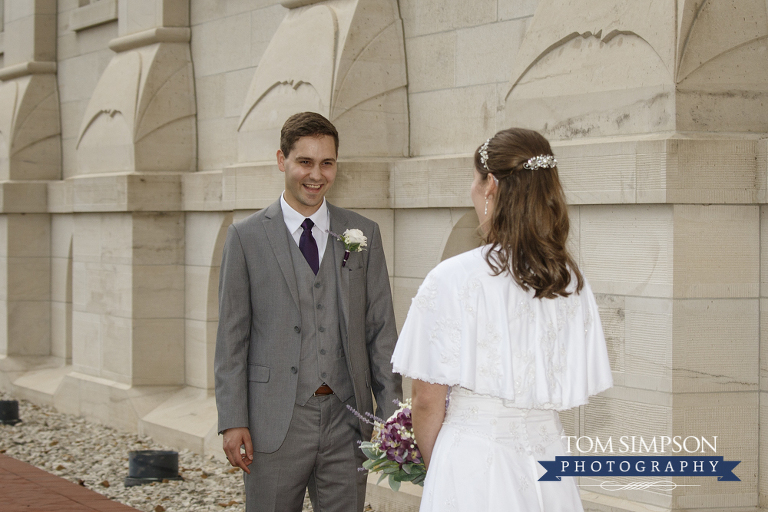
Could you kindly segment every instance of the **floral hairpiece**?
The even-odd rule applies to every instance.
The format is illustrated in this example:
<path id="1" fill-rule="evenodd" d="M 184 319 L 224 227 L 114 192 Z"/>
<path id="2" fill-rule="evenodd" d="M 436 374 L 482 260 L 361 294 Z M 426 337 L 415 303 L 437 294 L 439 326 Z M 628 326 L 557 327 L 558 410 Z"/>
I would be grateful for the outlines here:
<path id="1" fill-rule="evenodd" d="M 484 168 L 488 171 L 490 170 L 487 164 L 488 156 L 487 150 L 490 140 L 490 138 L 485 141 L 485 142 L 479 149 L 480 160 Z"/>
<path id="2" fill-rule="evenodd" d="M 539 155 L 529 159 L 523 164 L 523 168 L 530 170 L 536 170 L 540 168 L 554 168 L 557 164 L 557 160 L 551 155 Z"/>

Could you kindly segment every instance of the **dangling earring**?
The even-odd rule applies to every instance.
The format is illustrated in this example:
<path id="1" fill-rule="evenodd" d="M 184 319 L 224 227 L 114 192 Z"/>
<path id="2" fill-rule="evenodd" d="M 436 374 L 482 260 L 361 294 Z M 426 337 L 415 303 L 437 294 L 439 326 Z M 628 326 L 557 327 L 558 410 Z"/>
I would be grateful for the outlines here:
<path id="1" fill-rule="evenodd" d="M 486 197 L 485 204 L 485 209 L 484 213 L 487 217 L 488 211 L 488 207 L 489 201 L 488 197 Z"/>

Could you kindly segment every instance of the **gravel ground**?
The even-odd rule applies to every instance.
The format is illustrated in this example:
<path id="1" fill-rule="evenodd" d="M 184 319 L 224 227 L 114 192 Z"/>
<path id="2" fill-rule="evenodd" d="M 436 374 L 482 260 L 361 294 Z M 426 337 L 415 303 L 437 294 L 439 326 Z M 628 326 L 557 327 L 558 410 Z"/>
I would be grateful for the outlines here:
<path id="1" fill-rule="evenodd" d="M 81 418 L 59 413 L 51 407 L 36 405 L 24 400 L 19 400 L 21 423 L 14 426 L 0 425 L 0 452 L 81 485 L 117 501 L 145 512 L 245 512 L 241 471 L 219 461 L 184 450 L 179 452 L 179 470 L 183 480 L 129 487 L 124 487 L 123 480 L 128 474 L 128 452 L 133 450 L 170 449 L 155 442 L 150 438 L 123 432 L 101 425 L 87 422 Z M 16 399 L 0 390 L 0 400 Z M 307 496 L 303 511 L 313 510 Z M 366 511 L 374 512 L 367 506 Z"/>

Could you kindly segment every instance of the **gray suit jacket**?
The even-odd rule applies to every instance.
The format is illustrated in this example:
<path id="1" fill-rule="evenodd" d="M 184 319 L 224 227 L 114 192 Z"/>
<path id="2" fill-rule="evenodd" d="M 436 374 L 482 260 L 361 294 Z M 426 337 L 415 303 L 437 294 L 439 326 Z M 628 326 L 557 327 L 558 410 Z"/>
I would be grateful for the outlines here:
<path id="1" fill-rule="evenodd" d="M 279 448 L 287 433 L 296 397 L 302 328 L 297 285 L 288 243 L 294 243 L 285 225 L 279 200 L 267 208 L 231 225 L 228 230 L 221 266 L 219 288 L 219 322 L 215 355 L 215 389 L 220 431 L 236 427 L 249 427 L 255 451 L 270 453 Z M 368 238 L 368 250 L 351 254 L 344 268 L 342 264 L 344 249 L 340 241 L 329 240 L 324 257 L 335 260 L 341 337 L 358 409 L 361 413 L 373 411 L 372 391 L 377 403 L 376 415 L 385 419 L 396 410 L 393 400 L 402 398 L 401 377 L 393 372 L 390 361 L 397 337 L 390 287 L 379 229 L 376 223 L 358 214 L 328 204 L 331 230 L 341 235 L 346 229 L 360 228 Z M 360 422 L 363 439 L 370 439 L 372 427 Z"/>

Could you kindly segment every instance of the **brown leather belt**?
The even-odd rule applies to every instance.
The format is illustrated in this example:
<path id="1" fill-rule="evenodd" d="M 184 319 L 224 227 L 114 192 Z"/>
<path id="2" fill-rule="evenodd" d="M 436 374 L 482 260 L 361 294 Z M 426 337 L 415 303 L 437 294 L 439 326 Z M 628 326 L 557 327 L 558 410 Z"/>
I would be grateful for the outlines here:
<path id="1" fill-rule="evenodd" d="M 323 384 L 315 391 L 314 396 L 323 396 L 327 395 L 334 394 L 333 390 L 326 384 Z"/>

